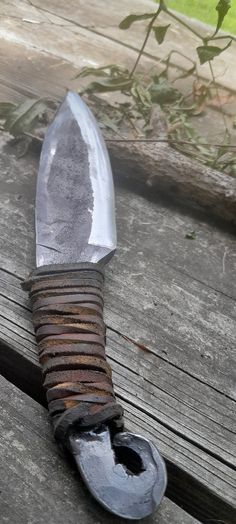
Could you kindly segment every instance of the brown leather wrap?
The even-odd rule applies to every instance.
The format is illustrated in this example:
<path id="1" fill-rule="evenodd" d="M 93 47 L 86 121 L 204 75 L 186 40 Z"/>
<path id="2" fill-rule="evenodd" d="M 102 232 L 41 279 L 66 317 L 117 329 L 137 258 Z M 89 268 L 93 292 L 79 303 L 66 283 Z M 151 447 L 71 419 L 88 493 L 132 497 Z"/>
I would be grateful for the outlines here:
<path id="1" fill-rule="evenodd" d="M 82 431 L 88 429 L 105 422 L 114 427 L 115 431 L 123 429 L 123 408 L 116 402 L 113 389 L 110 365 L 106 362 L 105 349 L 105 325 L 103 321 L 103 292 L 104 276 L 103 269 L 98 264 L 87 263 L 82 264 L 43 266 L 33 272 L 22 287 L 29 291 L 33 314 L 33 321 L 39 354 L 47 397 L 49 411 L 52 418 L 55 438 L 65 443 L 68 431 L 73 425 Z"/>

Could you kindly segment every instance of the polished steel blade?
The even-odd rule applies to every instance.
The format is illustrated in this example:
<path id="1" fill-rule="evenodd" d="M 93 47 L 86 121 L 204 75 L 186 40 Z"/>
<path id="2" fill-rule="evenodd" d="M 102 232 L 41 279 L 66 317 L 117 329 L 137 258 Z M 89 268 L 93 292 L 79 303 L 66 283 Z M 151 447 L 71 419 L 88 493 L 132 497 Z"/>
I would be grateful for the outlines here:
<path id="1" fill-rule="evenodd" d="M 113 181 L 109 158 L 105 144 L 95 119 L 87 106 L 75 92 L 68 92 L 53 121 L 47 130 L 42 149 L 37 183 L 36 200 L 36 266 L 58 263 L 89 262 L 97 262 L 112 254 L 116 247 L 116 232 Z"/>

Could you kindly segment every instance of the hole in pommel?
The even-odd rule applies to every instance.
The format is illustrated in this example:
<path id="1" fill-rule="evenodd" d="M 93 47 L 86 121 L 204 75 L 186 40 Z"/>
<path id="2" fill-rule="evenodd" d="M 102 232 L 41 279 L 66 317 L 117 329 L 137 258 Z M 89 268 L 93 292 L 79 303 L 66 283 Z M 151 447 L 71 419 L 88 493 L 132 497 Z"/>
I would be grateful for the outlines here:
<path id="1" fill-rule="evenodd" d="M 141 457 L 132 449 L 124 446 L 119 446 L 115 447 L 114 445 L 114 451 L 116 464 L 122 464 L 125 468 L 128 475 L 138 475 L 143 471 L 145 470 Z"/>

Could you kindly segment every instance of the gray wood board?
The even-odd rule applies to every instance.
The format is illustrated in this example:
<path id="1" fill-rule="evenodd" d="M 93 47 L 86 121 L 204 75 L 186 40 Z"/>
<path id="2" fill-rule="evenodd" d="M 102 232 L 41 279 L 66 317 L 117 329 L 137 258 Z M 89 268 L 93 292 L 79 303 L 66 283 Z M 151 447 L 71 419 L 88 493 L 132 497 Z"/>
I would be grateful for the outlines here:
<path id="1" fill-rule="evenodd" d="M 114 170 L 118 178 L 124 178 L 132 179 L 135 185 L 139 179 L 143 188 L 151 187 L 150 191 L 153 196 L 167 193 L 171 201 L 177 201 L 180 205 L 188 203 L 190 207 L 197 206 L 206 209 L 209 214 L 222 218 L 230 223 L 236 224 L 236 180 L 233 178 L 201 164 L 175 150 L 168 144 L 158 143 L 154 144 L 112 141 L 108 141 L 112 134 L 110 129 L 106 134 L 108 139 L 107 143 Z M 70 63 L 57 57 L 39 52 L 34 48 L 30 50 L 25 46 L 11 42 L 0 40 L 0 99 L 16 102 L 27 97 L 46 97 L 60 99 L 64 95 L 66 87 L 76 89 L 81 83 L 81 79 L 76 79 L 76 68 Z M 86 47 L 83 36 L 75 35 L 82 46 L 80 58 L 82 66 L 89 59 L 100 64 L 101 56 L 101 44 L 94 50 Z M 124 126 L 120 131 L 122 136 L 128 137 L 132 140 L 136 139 L 136 134 Z M 38 35 L 40 45 L 45 41 L 47 33 L 47 26 L 42 23 L 43 32 Z M 25 27 L 27 43 L 32 24 L 28 24 L 28 31 Z M 109 93 L 109 99 L 114 102 L 114 93 Z M 155 125 L 154 139 L 159 136 Z M 82 83 L 86 83 L 88 79 L 82 79 Z M 55 47 L 55 34 L 52 39 Z M 71 33 L 67 31 L 72 39 L 71 46 L 73 41 Z M 112 137 L 117 139 L 117 134 Z"/>
<path id="2" fill-rule="evenodd" d="M 136 342 L 145 345 L 153 353 L 177 366 L 223 393 L 235 399 L 235 377 L 233 367 L 235 359 L 235 337 L 234 320 L 236 287 L 234 273 L 236 266 L 235 237 L 208 224 L 204 218 L 191 217 L 183 210 L 173 207 L 167 207 L 162 203 L 154 203 L 123 188 L 117 188 L 116 194 L 117 200 L 118 254 L 114 259 L 107 272 L 107 323 Z M 1 188 L 2 210 L 0 221 L 1 229 L 1 248 L 0 257 L 1 267 L 23 278 L 27 276 L 34 263 L 34 201 L 36 174 L 38 159 L 32 155 L 19 159 L 15 157 L 14 146 L 4 146 L 8 138 L 2 136 L 1 173 Z M 185 239 L 185 234 L 194 229 L 197 235 L 196 240 Z"/>
<path id="3" fill-rule="evenodd" d="M 0 397 L 2 406 L 0 420 L 0 455 L 1 467 L 0 490 L 1 522 L 8 524 L 65 524 L 73 524 L 80 522 L 85 524 L 104 523 L 120 523 L 129 521 L 117 518 L 102 510 L 91 497 L 84 486 L 74 466 L 62 454 L 53 439 L 47 411 L 41 406 L 10 383 L 0 376 Z M 146 523 L 169 524 L 197 524 L 197 521 L 165 497 L 159 510 L 152 517 L 145 519 Z"/>
<path id="4" fill-rule="evenodd" d="M 184 500 L 189 509 L 204 518 L 220 517 L 233 522 L 236 481 L 234 468 L 236 452 L 233 389 L 233 349 L 234 333 L 232 320 L 234 307 L 232 296 L 233 237 L 216 229 L 202 219 L 191 217 L 173 207 L 168 209 L 161 202 L 155 204 L 122 188 L 117 188 L 117 218 L 119 234 L 118 254 L 107 270 L 106 301 L 106 320 L 109 327 L 107 352 L 113 368 L 116 391 L 126 409 L 126 418 L 129 428 L 151 437 L 158 445 L 169 464 L 171 496 L 180 502 Z M 27 276 L 34 264 L 34 196 L 37 159 L 32 153 L 20 159 L 15 159 L 14 150 L 7 143 L 6 137 L 2 137 L 1 172 L 0 262 L 2 269 L 0 278 L 1 290 L 0 320 L 1 338 L 0 359 L 2 371 L 33 396 L 42 391 L 30 313 L 26 295 L 20 290 L 20 281 Z M 185 234 L 190 228 L 199 232 L 195 241 L 185 239 Z M 222 254 L 226 251 L 230 258 L 224 260 L 225 270 L 222 275 Z M 206 251 L 211 261 L 212 271 L 209 276 L 208 258 L 202 256 Z"/>
<path id="5" fill-rule="evenodd" d="M 66 3 L 62 0 L 37 0 L 31 1 L 23 0 L 19 3 L 15 0 L 2 0 L 0 10 L 3 22 L 3 33 L 6 38 L 14 36 L 15 41 L 24 41 L 27 45 L 69 58 L 70 61 L 78 64 L 83 58 L 83 45 L 86 41 L 85 50 L 85 56 L 88 51 L 93 58 L 92 65 L 94 65 L 94 56 L 100 51 L 100 61 L 106 56 L 106 64 L 113 63 L 123 65 L 127 62 L 128 57 L 132 58 L 131 67 L 142 44 L 147 21 L 132 25 L 127 32 L 117 28 L 122 19 L 131 13 L 148 13 L 156 11 L 151 0 L 120 0 L 119 2 L 112 0 L 107 4 L 106 0 L 92 0 L 88 2 L 84 0 L 70 0 Z M 178 23 L 174 22 L 164 12 L 158 18 L 160 25 L 166 25 L 171 23 L 164 42 L 161 46 L 157 46 L 155 38 L 151 37 L 148 41 L 142 60 L 142 65 L 151 67 L 160 65 L 160 60 L 166 59 L 170 52 L 174 49 L 180 53 L 172 59 L 170 56 L 170 61 L 184 69 L 189 69 L 189 60 L 197 59 L 196 48 L 199 44 L 199 38 Z M 230 65 L 234 59 L 234 47 L 230 46 L 221 58 L 214 61 L 214 72 L 218 82 L 233 90 L 235 89 L 235 74 Z M 199 26 L 199 22 L 188 19 L 188 24 L 192 25 L 199 33 L 204 35 L 209 32 L 208 27 Z M 211 81 L 212 80 L 208 64 L 204 64 L 199 71 L 201 75 Z M 60 47 L 58 43 L 58 25 L 60 29 Z M 101 52 L 101 47 L 106 50 L 105 54 Z M 181 26 L 181 39 L 178 33 Z M 24 20 L 32 20 L 32 24 Z"/>

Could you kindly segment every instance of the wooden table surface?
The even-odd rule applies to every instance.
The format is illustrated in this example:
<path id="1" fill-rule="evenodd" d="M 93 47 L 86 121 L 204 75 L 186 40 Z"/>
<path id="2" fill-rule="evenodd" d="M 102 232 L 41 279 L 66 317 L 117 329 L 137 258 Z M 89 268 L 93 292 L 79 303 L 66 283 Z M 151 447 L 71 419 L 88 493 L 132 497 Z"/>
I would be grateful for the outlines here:
<path id="1" fill-rule="evenodd" d="M 235 333 L 235 236 L 221 223 L 216 223 L 201 211 L 178 206 L 160 197 L 154 199 L 139 186 L 130 188 L 124 182 L 116 180 L 118 243 L 117 253 L 106 270 L 105 319 L 108 327 L 107 352 L 113 371 L 116 394 L 124 407 L 127 428 L 152 439 L 166 458 L 169 478 L 167 496 L 158 512 L 146 522 L 155 524 L 236 523 L 236 514 Z M 15 146 L 7 135 L 1 134 L 0 141 L 0 354 L 1 409 L 0 456 L 1 464 L 0 493 L 2 522 L 11 524 L 62 523 L 123 522 L 106 513 L 93 501 L 80 481 L 72 464 L 62 457 L 53 441 L 47 415 L 27 295 L 21 289 L 21 283 L 35 265 L 34 242 L 34 200 L 38 153 L 30 150 L 23 158 L 17 158 Z M 0 100 L 20 101 L 29 96 L 54 96 L 61 99 L 66 86 L 76 86 L 74 78 L 78 66 L 92 63 L 103 65 L 105 53 L 107 62 L 123 58 L 129 63 L 137 53 L 131 46 L 85 27 L 88 21 L 78 24 L 78 16 L 85 21 L 91 7 L 91 26 L 105 11 L 93 2 L 69 1 L 66 16 L 61 2 L 44 1 L 40 4 L 55 14 L 52 25 L 45 21 L 45 14 L 31 6 L 29 2 L 2 2 L 0 8 L 3 14 L 0 30 Z M 196 231 L 196 240 L 190 240 L 184 236 L 191 230 Z M 60 25 L 60 42 L 55 25 Z"/>

